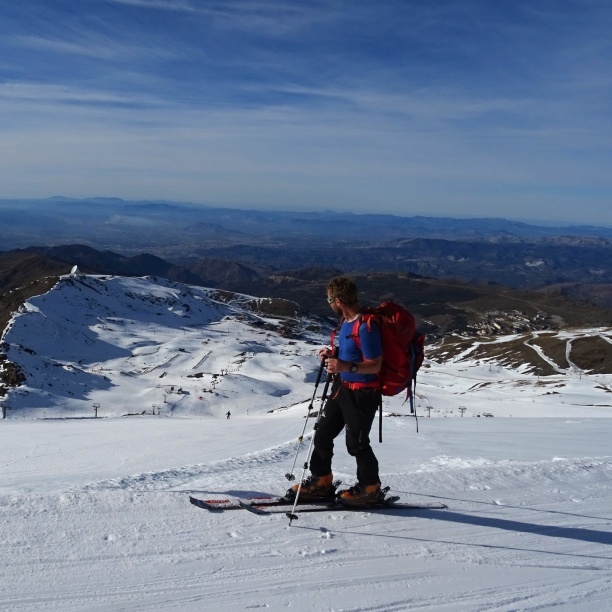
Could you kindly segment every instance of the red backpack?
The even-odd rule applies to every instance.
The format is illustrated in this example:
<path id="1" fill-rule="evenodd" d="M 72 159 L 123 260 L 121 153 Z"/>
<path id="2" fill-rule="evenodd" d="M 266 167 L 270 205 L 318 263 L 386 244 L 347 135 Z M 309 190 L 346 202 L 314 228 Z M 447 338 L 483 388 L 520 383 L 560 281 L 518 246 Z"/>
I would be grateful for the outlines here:
<path id="1" fill-rule="evenodd" d="M 354 323 L 352 334 L 356 344 L 360 349 L 359 327 L 362 322 L 366 323 L 369 329 L 374 321 L 379 327 L 381 333 L 382 351 L 382 366 L 378 376 L 382 395 L 394 396 L 406 389 L 411 402 L 411 412 L 414 412 L 413 399 L 413 387 L 416 383 L 416 375 L 423 362 L 424 356 L 424 344 L 425 336 L 415 328 L 415 321 L 413 315 L 403 307 L 393 302 L 384 302 L 375 308 L 364 308 L 361 315 Z"/>

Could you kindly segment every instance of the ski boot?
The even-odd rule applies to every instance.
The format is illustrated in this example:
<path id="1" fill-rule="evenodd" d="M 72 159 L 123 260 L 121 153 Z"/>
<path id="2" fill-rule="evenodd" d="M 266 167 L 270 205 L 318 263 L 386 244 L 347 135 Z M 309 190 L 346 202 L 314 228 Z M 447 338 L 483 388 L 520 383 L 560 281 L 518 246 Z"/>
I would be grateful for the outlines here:
<path id="1" fill-rule="evenodd" d="M 381 491 L 380 483 L 369 485 L 363 485 L 356 483 L 355 485 L 346 490 L 339 492 L 337 496 L 338 503 L 349 506 L 365 506 L 376 505 L 382 502 L 384 498 L 385 492 Z"/>
<path id="2" fill-rule="evenodd" d="M 301 486 L 297 484 L 290 488 L 286 493 L 285 498 L 290 499 L 295 499 L 299 488 L 299 499 L 304 501 L 309 500 L 317 500 L 326 499 L 333 500 L 337 483 L 334 483 L 332 473 L 324 476 L 316 476 L 312 474 L 301 482 Z"/>

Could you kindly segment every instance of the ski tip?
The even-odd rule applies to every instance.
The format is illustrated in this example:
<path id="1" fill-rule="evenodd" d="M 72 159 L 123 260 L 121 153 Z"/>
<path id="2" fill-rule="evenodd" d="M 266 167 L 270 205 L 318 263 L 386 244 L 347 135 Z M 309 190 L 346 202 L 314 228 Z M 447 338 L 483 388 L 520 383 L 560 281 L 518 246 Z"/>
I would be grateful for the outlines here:
<path id="1" fill-rule="evenodd" d="M 207 509 L 208 509 L 208 507 L 202 500 L 189 496 L 189 499 L 190 503 L 200 508 Z"/>
<path id="2" fill-rule="evenodd" d="M 225 499 L 217 500 L 212 499 L 208 500 L 199 499 L 192 496 L 189 496 L 190 503 L 199 508 L 211 511 L 212 512 L 217 512 L 232 507 L 233 505 L 230 500 Z"/>

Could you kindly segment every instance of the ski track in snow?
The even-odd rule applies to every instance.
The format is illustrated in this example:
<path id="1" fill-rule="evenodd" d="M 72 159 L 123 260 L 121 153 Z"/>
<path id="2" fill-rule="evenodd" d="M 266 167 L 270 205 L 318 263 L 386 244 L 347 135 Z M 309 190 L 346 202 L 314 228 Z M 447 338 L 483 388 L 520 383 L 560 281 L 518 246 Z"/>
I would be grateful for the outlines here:
<path id="1" fill-rule="evenodd" d="M 334 512 L 300 516 L 290 528 L 284 515 L 260 517 L 239 509 L 212 513 L 194 508 L 187 502 L 187 492 L 199 488 L 194 483 L 211 483 L 200 492 L 263 493 L 278 485 L 280 469 L 294 460 L 290 443 L 203 465 L 119 479 L 101 480 L 68 490 L 38 495 L 0 495 L 2 516 L 13 517 L 0 526 L 3 556 L 12 560 L 2 571 L 0 606 L 2 610 L 66 610 L 193 609 L 246 610 L 260 608 L 310 610 L 495 610 L 574 609 L 607 610 L 612 596 L 612 457 L 588 458 L 553 457 L 545 461 L 496 461 L 484 458 L 470 459 L 468 449 L 478 445 L 477 430 L 463 431 L 464 457 L 434 455 L 418 469 L 407 472 L 384 472 L 382 479 L 404 498 L 441 499 L 450 509 L 392 513 Z M 534 419 L 533 428 L 563 428 L 563 422 Z M 446 425 L 458 435 L 466 425 L 458 419 Z M 386 457 L 384 443 L 378 455 L 392 465 L 405 457 Z M 519 435 L 508 449 L 517 453 L 522 445 Z M 395 430 L 389 430 L 391 448 L 398 443 Z M 572 451 L 586 443 L 580 435 Z"/>
<path id="2" fill-rule="evenodd" d="M 213 463 L 179 467 L 168 470 L 140 474 L 88 484 L 78 488 L 78 490 L 89 491 L 112 489 L 128 489 L 132 491 L 154 491 L 181 487 L 196 480 L 220 481 L 223 477 L 236 479 L 247 470 L 252 474 L 259 471 L 268 472 L 272 469 L 270 465 L 286 461 L 295 454 L 295 443 L 287 443 L 279 447 L 245 455 L 241 457 L 233 457 Z M 261 466 L 261 471 L 255 466 Z"/>
<path id="3" fill-rule="evenodd" d="M 10 395 L 22 417 L 0 421 L 0 611 L 271 610 L 378 612 L 413 610 L 463 612 L 571 611 L 608 612 L 612 607 L 612 413 L 606 405 L 612 377 L 562 374 L 544 379 L 478 364 L 429 364 L 418 380 L 419 433 L 412 418 L 383 418 L 383 445 L 374 444 L 384 484 L 403 499 L 444 501 L 447 510 L 305 513 L 290 525 L 285 514 L 258 516 L 243 510 L 207 512 L 188 503 L 189 492 L 201 496 L 282 494 L 291 483 L 283 476 L 290 471 L 300 478 L 314 420 L 309 420 L 296 462 L 296 454 L 317 366 L 310 343 L 287 340 L 241 321 L 241 295 L 229 305 L 209 301 L 215 292 L 139 279 L 86 278 L 30 301 L 3 338 L 43 384 Z M 339 437 L 334 460 L 334 476 L 352 485 L 356 468 Z M 165 408 L 161 416 L 121 418 L 122 414 L 137 413 L 154 403 Z M 403 398 L 386 401 L 385 413 L 406 415 Z M 107 418 L 90 419 L 92 401 L 98 401 Z M 77 418 L 40 420 L 47 411 Z M 83 341 L 91 352 L 87 363 L 81 363 Z M 180 397 L 169 392 L 173 385 L 188 391 Z M 432 418 L 421 418 L 426 407 L 431 407 Z M 95 390 L 78 397 L 87 384 Z M 597 330 L 609 341 L 610 330 Z"/>

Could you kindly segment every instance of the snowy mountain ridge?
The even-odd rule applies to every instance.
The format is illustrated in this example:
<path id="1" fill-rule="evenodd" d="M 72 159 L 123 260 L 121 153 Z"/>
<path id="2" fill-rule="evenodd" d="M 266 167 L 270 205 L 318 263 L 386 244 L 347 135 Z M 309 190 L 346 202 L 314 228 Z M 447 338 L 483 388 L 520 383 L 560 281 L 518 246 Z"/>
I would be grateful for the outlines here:
<path id="1" fill-rule="evenodd" d="M 64 276 L 50 291 L 27 301 L 4 331 L 2 349 L 9 361 L 17 365 L 25 380 L 21 386 L 9 389 L 3 401 L 9 417 L 78 417 L 96 415 L 154 414 L 162 416 L 225 416 L 228 411 L 259 412 L 288 409 L 310 397 L 317 372 L 316 348 L 327 344 L 329 331 L 322 321 L 300 315 L 298 306 L 282 300 L 269 300 L 171 282 L 153 277 L 135 278 L 73 274 Z M 591 330 L 565 330 L 561 332 L 505 336 L 489 341 L 485 339 L 453 338 L 426 350 L 429 358 L 418 377 L 417 406 L 429 415 L 517 415 L 516 398 L 527 396 L 555 417 L 570 413 L 575 408 L 594 417 L 612 406 L 612 376 L 584 371 L 571 360 L 571 346 L 587 336 L 612 347 L 612 330 L 602 328 Z M 406 413 L 403 396 L 385 400 L 386 411 Z M 471 408 L 475 399 L 491 405 L 485 411 Z M 528 351 L 517 368 L 515 355 Z M 546 353 L 554 343 L 555 361 Z M 560 366 L 558 355 L 562 351 L 567 359 Z M 517 414 L 530 416 L 522 407 Z"/>
<path id="2" fill-rule="evenodd" d="M 7 400 L 14 415 L 43 416 L 79 416 L 90 413 L 93 402 L 102 405 L 105 416 L 122 414 L 122 409 L 112 407 L 129 403 L 132 412 L 157 412 L 166 416 L 220 414 L 235 406 L 231 397 L 248 393 L 275 398 L 290 396 L 302 389 L 313 364 L 311 343 L 316 336 L 304 327 L 317 328 L 314 321 L 273 316 L 267 313 L 278 311 L 291 312 L 296 305 L 174 283 L 161 279 L 73 275 L 64 277 L 47 293 L 28 300 L 11 321 L 3 335 L 3 349 L 9 360 L 18 365 L 26 379 L 25 384 L 9 393 Z M 266 400 L 263 404 L 268 409 L 286 405 L 287 398 L 282 401 Z M 284 383 L 270 385 L 270 372 L 278 372 Z M 297 332 L 303 338 L 300 342 L 282 337 Z M 220 384 L 223 378 L 232 379 L 232 384 Z M 290 333 L 288 325 L 299 328 Z"/>

